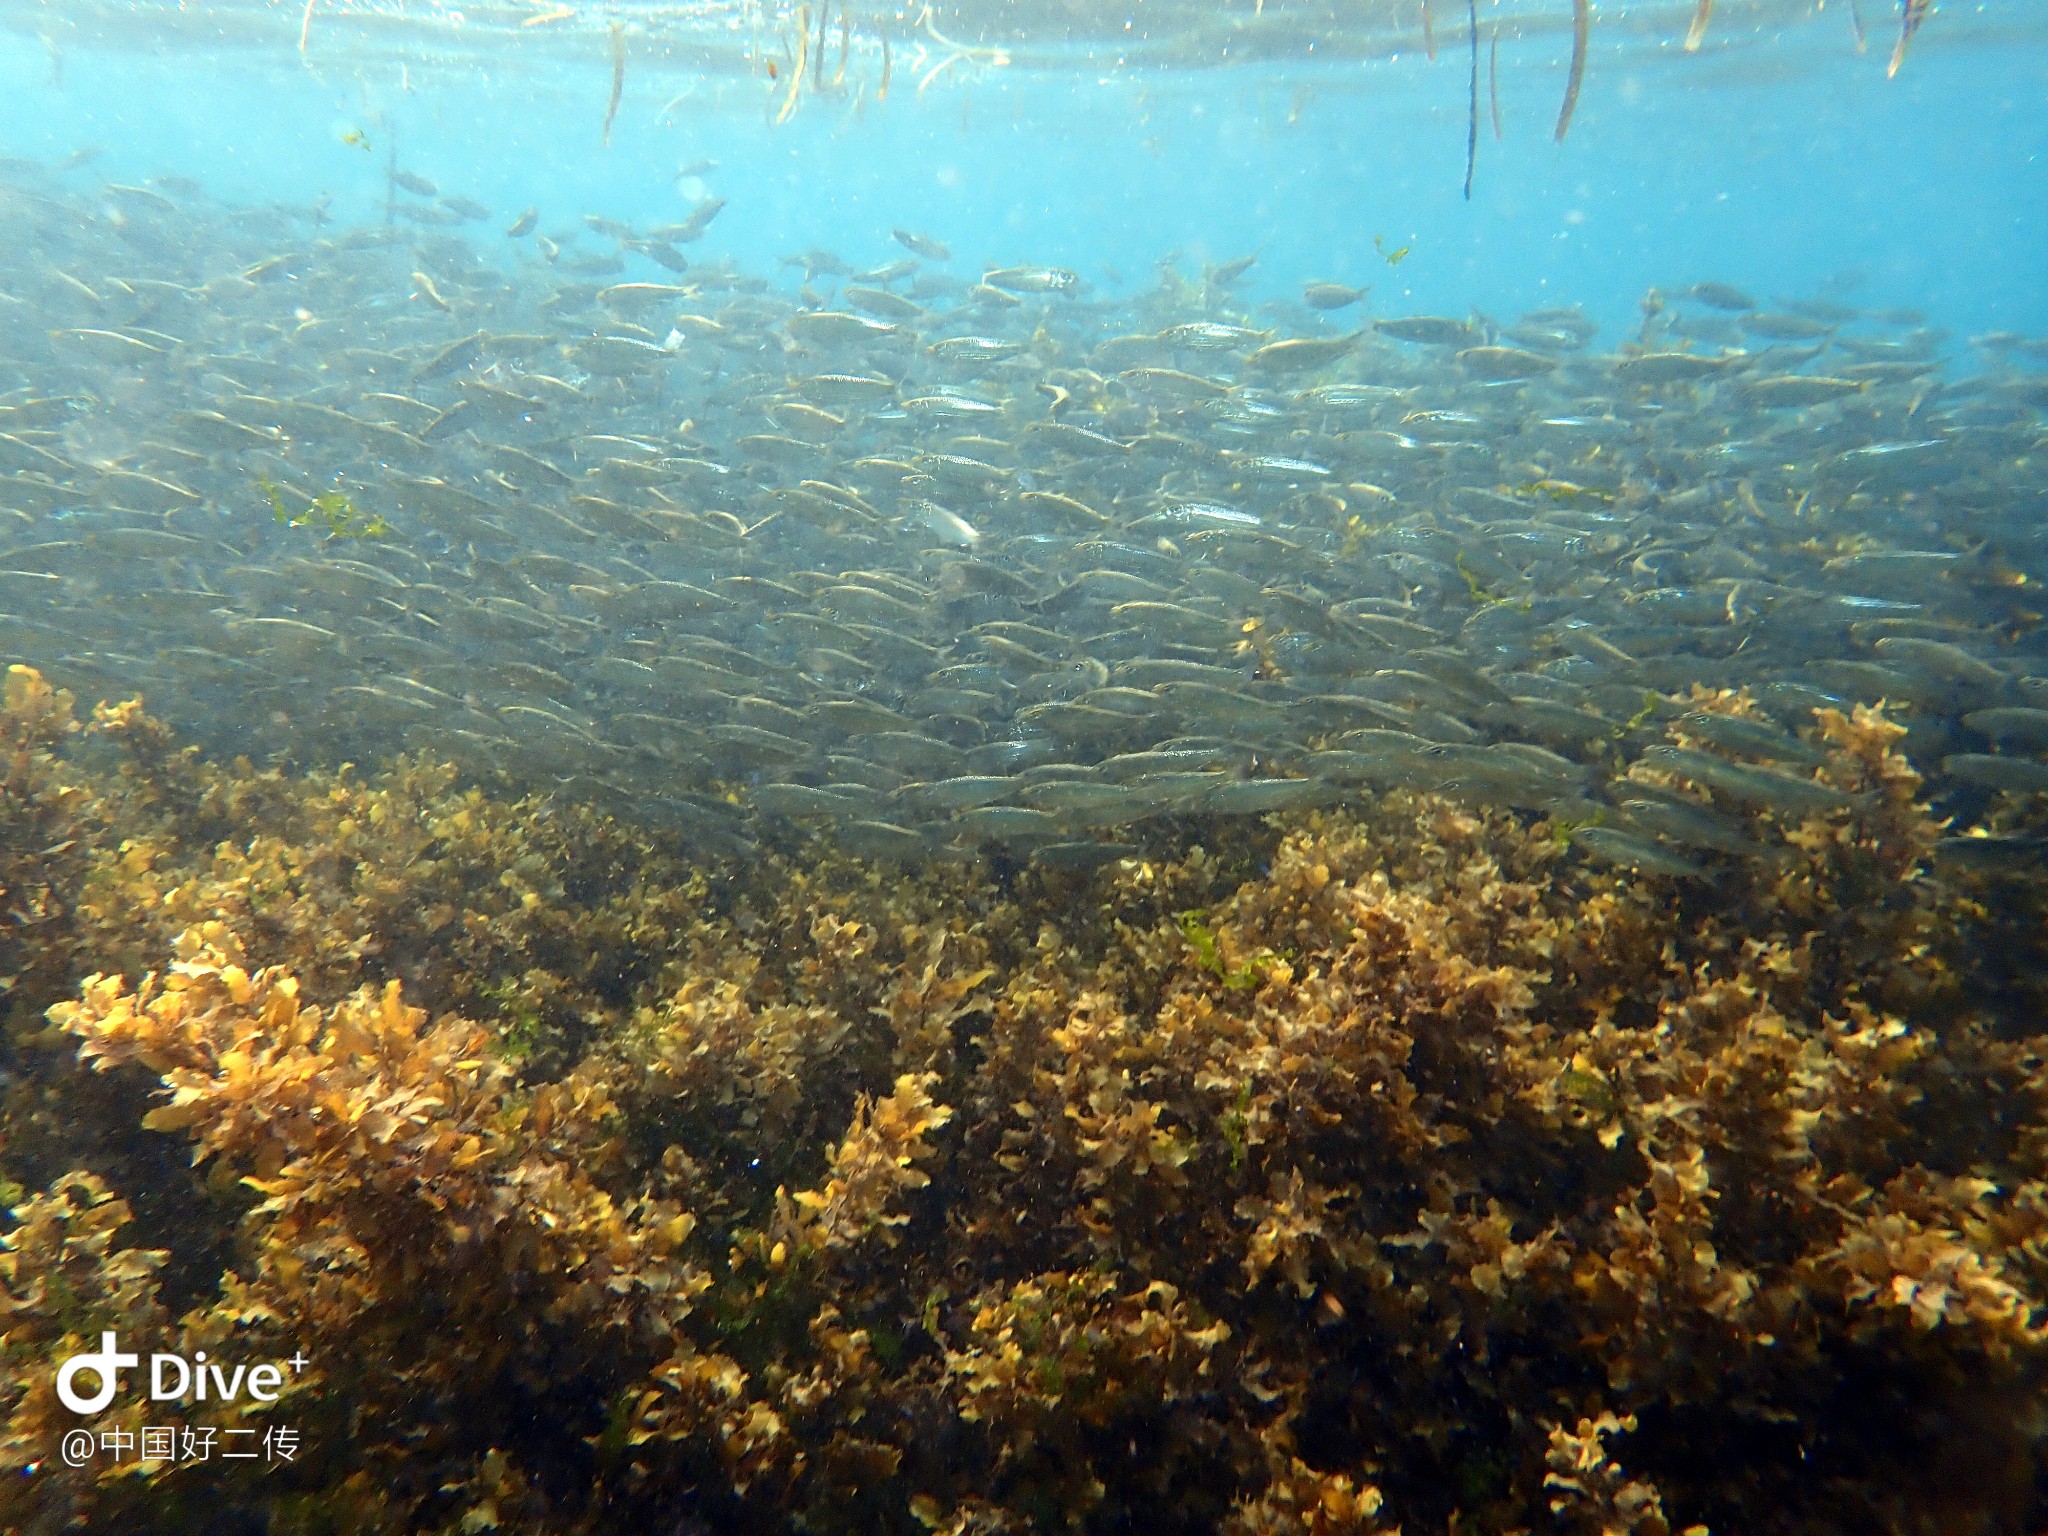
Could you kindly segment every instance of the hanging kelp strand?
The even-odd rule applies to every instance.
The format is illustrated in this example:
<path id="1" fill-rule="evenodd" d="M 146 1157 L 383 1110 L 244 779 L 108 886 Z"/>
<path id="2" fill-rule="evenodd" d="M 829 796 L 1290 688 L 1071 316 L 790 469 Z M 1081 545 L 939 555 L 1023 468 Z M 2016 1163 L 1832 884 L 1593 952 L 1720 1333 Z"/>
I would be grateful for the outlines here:
<path id="1" fill-rule="evenodd" d="M 1498 90 L 1498 50 L 1499 34 L 1497 24 L 1490 29 L 1488 75 L 1491 124 L 1496 141 L 1503 140 L 1503 132 Z"/>
<path id="2" fill-rule="evenodd" d="M 783 103 L 774 121 L 778 125 L 786 122 L 795 111 L 810 54 L 809 33 L 810 7 L 806 3 L 799 10 L 795 31 L 797 42 L 797 56 Z"/>
<path id="3" fill-rule="evenodd" d="M 610 27 L 612 74 L 608 103 L 604 117 L 601 139 L 602 146 L 608 149 L 614 122 L 621 101 L 626 62 L 624 24 L 614 21 Z"/>
<path id="4" fill-rule="evenodd" d="M 1463 188 L 1464 199 L 1470 202 L 1476 161 L 1476 149 L 1478 138 L 1478 97 L 1479 75 L 1476 0 L 1468 0 L 1469 69 L 1467 162 Z"/>
<path id="5" fill-rule="evenodd" d="M 1714 0 L 1697 0 L 1696 8 L 1683 46 L 1686 52 L 1697 52 L 1702 43 L 1712 15 Z"/>
<path id="6" fill-rule="evenodd" d="M 1887 79 L 1895 77 L 1901 67 L 1910 41 L 1925 19 L 1931 8 L 1931 0 L 1901 0 L 1901 27 L 1898 39 L 1887 68 Z"/>
<path id="7" fill-rule="evenodd" d="M 1573 37 L 1573 50 L 1566 90 L 1553 137 L 1560 143 L 1565 139 L 1574 114 L 1582 83 L 1588 47 L 1590 20 L 1590 0 L 1574 0 Z"/>

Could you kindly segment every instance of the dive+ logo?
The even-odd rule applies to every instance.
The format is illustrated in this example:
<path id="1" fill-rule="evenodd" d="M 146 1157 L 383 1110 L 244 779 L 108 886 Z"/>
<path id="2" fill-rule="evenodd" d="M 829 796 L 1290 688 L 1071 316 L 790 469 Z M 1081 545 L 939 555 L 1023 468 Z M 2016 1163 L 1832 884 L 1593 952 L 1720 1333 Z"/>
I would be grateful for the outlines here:
<path id="1" fill-rule="evenodd" d="M 175 1354 L 155 1353 L 150 1356 L 150 1400 L 155 1402 L 194 1400 L 234 1401 L 246 1390 L 249 1397 L 263 1403 L 275 1402 L 282 1390 L 287 1368 L 294 1374 L 310 1363 L 301 1351 L 285 1362 L 235 1366 L 228 1372 L 218 1363 L 208 1364 L 207 1352 L 201 1350 L 190 1360 Z M 55 1389 L 64 1406 L 80 1416 L 90 1416 L 105 1410 L 118 1394 L 120 1371 L 140 1365 L 140 1355 L 120 1350 L 115 1333 L 103 1331 L 99 1350 L 66 1357 L 57 1370 Z M 91 1392 L 80 1391 L 79 1376 L 92 1376 L 98 1383 Z"/>

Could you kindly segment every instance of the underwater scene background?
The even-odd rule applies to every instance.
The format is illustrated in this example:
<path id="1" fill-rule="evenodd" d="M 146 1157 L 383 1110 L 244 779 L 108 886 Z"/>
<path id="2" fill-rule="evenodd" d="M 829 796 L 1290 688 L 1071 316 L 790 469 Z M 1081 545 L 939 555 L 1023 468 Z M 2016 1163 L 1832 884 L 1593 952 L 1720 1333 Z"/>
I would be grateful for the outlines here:
<path id="1" fill-rule="evenodd" d="M 0 1528 L 11 1532 L 1302 1533 L 2037 1532 L 2048 1518 L 2048 607 L 2047 23 L 2030 8 L 1852 0 L 1040 4 L 12 4 L 0 31 Z"/>

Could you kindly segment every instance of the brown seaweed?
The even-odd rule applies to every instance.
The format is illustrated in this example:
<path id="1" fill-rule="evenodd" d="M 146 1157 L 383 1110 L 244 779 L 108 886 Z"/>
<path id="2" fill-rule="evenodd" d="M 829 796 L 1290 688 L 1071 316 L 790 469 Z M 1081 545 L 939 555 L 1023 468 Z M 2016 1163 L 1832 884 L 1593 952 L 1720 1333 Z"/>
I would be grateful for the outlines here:
<path id="1" fill-rule="evenodd" d="M 1683 44 L 1685 52 L 1696 52 L 1703 43 L 1712 14 L 1714 0 L 1697 0 L 1696 7 Z"/>
<path id="2" fill-rule="evenodd" d="M 608 99 L 603 121 L 601 143 L 604 148 L 609 147 L 613 125 L 621 102 L 626 66 L 625 28 L 622 23 L 614 21 L 609 30 L 612 71 Z"/>
<path id="3" fill-rule="evenodd" d="M 1497 26 L 1490 29 L 1488 61 L 1488 87 L 1492 130 L 1497 141 L 1503 140 L 1503 132 L 1498 89 L 1498 54 L 1499 34 Z"/>
<path id="4" fill-rule="evenodd" d="M 1932 0 L 1900 0 L 1901 19 L 1899 36 L 1887 67 L 1887 79 L 1895 77 L 1902 66 L 1909 43 L 1932 9 Z"/>
<path id="5" fill-rule="evenodd" d="M 1707 1522 L 1783 1536 L 1823 1523 L 2023 1530 L 2034 1521 L 2048 1355 L 2048 1036 L 2008 971 L 2039 972 L 2041 877 L 1949 871 L 1898 726 L 1873 708 L 1818 716 L 1816 771 L 1842 802 L 1802 815 L 1743 806 L 1641 759 L 1640 782 L 1737 820 L 1768 854 L 1713 885 L 1623 878 L 1580 864 L 1556 826 L 1402 790 L 1136 855 L 1091 873 L 887 868 L 829 852 L 688 864 L 626 821 L 554 801 L 496 799 L 426 759 L 303 776 L 198 758 L 133 701 L 90 711 L 17 667 L 1 707 L 0 876 L 20 912 L 6 932 L 15 1077 L 0 1099 L 0 1160 L 14 1214 L 1 1242 L 0 1523 L 176 1531 L 226 1528 L 307 1508 L 351 1530 L 619 1531 L 681 1521 L 741 1532 L 986 1533 L 1133 1528 L 1255 1536 L 1418 1529 L 1670 1531 Z M 161 1351 L 313 1361 L 275 1412 L 319 1447 L 286 1475 L 157 1460 L 105 1476 L 55 1463 L 54 1365 L 106 1330 Z M 1697 758 L 1759 713 L 1745 695 L 1698 690 L 1666 713 L 1665 740 Z M 1881 1404 L 1913 1400 L 1920 1452 L 1900 1459 Z M 261 1426 L 245 1405 L 205 1403 L 187 1421 L 223 1430 Z M 151 1409 L 131 1396 L 94 1427 L 135 1434 Z M 2013 804 L 1997 829 L 2023 833 L 2041 811 Z"/>
<path id="6" fill-rule="evenodd" d="M 1567 84 L 1553 136 L 1559 143 L 1565 139 L 1575 111 L 1582 83 L 1588 50 L 1590 23 L 1590 0 L 1573 0 L 1573 46 Z"/>
<path id="7" fill-rule="evenodd" d="M 1468 92 L 1468 128 L 1467 161 L 1463 186 L 1463 198 L 1470 202 L 1475 168 L 1478 137 L 1478 97 L 1479 75 L 1476 0 L 1468 0 L 1468 30 L 1470 61 Z"/>

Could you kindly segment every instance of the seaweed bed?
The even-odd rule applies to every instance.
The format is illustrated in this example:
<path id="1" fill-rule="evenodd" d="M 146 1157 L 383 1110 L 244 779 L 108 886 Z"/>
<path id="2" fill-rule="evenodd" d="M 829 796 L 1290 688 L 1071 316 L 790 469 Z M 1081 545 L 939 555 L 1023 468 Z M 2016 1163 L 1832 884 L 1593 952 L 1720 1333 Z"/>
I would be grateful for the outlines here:
<path id="1" fill-rule="evenodd" d="M 1742 812 L 1775 857 L 1684 882 L 1586 868 L 1558 828 L 1404 792 L 1283 821 L 1182 824 L 1170 849 L 1086 875 L 966 863 L 890 869 L 797 843 L 714 864 L 595 810 L 465 786 L 431 760 L 305 773 L 205 762 L 131 701 L 89 711 L 16 666 L 0 714 L 0 971 L 8 985 L 0 1153 L 13 1220 L 0 1251 L 6 1530 L 844 1532 L 2023 1532 L 2044 1521 L 2043 1366 L 2048 1354 L 2048 1109 L 2041 874 L 1933 862 L 1939 828 L 1883 714 L 1820 715 L 1829 779 L 1855 807 L 1795 822 Z M 61 1463 L 55 1368 L 107 1329 L 128 1349 L 312 1362 L 274 1405 L 185 1403 L 180 1424 L 298 1429 L 295 1461 Z M 92 1426 L 137 1431 L 165 1414 L 128 1390 Z M 1992 830 L 2024 837 L 2042 824 L 2042 800 L 2002 797 Z"/>

